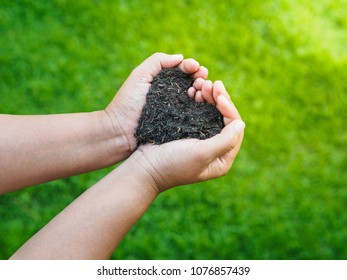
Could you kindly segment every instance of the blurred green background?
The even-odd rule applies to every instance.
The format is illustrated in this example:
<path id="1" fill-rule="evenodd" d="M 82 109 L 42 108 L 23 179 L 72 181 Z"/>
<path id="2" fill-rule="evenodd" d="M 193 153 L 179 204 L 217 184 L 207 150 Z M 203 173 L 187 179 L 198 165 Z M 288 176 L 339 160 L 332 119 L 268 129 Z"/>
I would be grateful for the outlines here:
<path id="1" fill-rule="evenodd" d="M 154 52 L 182 53 L 187 57 L 193 57 L 209 69 L 211 80 L 222 79 L 247 124 L 243 147 L 230 173 L 225 177 L 187 187 L 177 188 L 162 194 L 125 238 L 112 257 L 116 259 L 347 259 L 347 0 L 325 1 L 263 1 L 147 1 L 13 1 L 0 0 L 0 112 L 15 114 L 43 114 L 99 110 L 105 107 L 133 68 Z M 80 194 L 113 168 L 103 170 L 38 186 L 18 192 L 0 196 L 0 259 L 8 258 L 14 251 Z"/>

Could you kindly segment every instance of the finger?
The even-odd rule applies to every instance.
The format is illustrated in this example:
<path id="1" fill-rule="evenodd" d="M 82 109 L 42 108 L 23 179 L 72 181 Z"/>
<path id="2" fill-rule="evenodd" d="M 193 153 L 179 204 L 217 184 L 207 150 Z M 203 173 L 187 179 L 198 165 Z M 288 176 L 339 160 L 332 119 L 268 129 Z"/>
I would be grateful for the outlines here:
<path id="1" fill-rule="evenodd" d="M 188 96 L 193 99 L 194 97 L 195 99 L 196 89 L 194 87 L 190 87 L 188 90 Z"/>
<path id="2" fill-rule="evenodd" d="M 220 81 L 216 81 L 213 86 L 213 97 L 215 101 L 217 104 L 217 108 L 219 109 L 223 116 L 227 118 L 236 119 L 241 119 L 241 117 L 236 107 L 231 100 L 231 99 L 225 88 L 223 83 Z M 219 99 L 220 95 L 223 98 Z"/>
<path id="3" fill-rule="evenodd" d="M 203 82 L 201 93 L 202 91 L 202 96 L 207 102 L 211 104 L 215 104 L 214 99 L 212 93 L 212 87 L 213 85 L 211 81 L 209 80 L 207 80 Z"/>
<path id="4" fill-rule="evenodd" d="M 212 177 L 216 178 L 224 175 L 227 174 L 231 167 L 240 149 L 243 138 L 244 132 L 242 131 L 241 135 L 238 137 L 236 143 L 235 148 L 221 156 L 214 158 L 210 159 L 213 160 L 209 163 L 210 169 L 210 170 L 214 170 L 214 176 Z"/>
<path id="5" fill-rule="evenodd" d="M 202 90 L 202 87 L 205 80 L 201 78 L 198 78 L 194 81 L 193 86 L 196 90 Z"/>
<path id="6" fill-rule="evenodd" d="M 195 101 L 198 102 L 205 102 L 205 100 L 202 95 L 202 93 L 200 90 L 196 92 L 195 97 Z"/>
<path id="7" fill-rule="evenodd" d="M 187 74 L 191 74 L 196 73 L 199 69 L 199 63 L 195 60 L 191 58 L 190 58 L 182 61 L 178 66 L 183 72 Z"/>
<path id="8" fill-rule="evenodd" d="M 231 101 L 231 99 L 225 88 L 225 87 L 222 81 L 215 81 L 215 82 L 213 86 L 213 96 L 215 100 L 216 101 L 219 95 L 223 95 L 224 96 L 230 101 Z"/>
<path id="9" fill-rule="evenodd" d="M 241 147 L 242 142 L 243 140 L 244 132 L 242 132 L 237 141 L 235 149 L 232 149 L 234 150 L 228 152 L 222 156 L 221 155 L 220 160 L 224 161 L 226 165 L 230 166 L 233 162 L 237 155 Z"/>
<path id="10" fill-rule="evenodd" d="M 235 148 L 230 151 L 229 151 L 223 155 L 219 157 L 220 161 L 221 161 L 227 166 L 231 166 L 231 165 L 236 157 L 241 147 L 242 142 L 244 134 L 244 131 L 242 131 L 237 140 L 235 146 Z"/>
<path id="11" fill-rule="evenodd" d="M 219 95 L 217 98 L 217 107 L 220 112 L 224 117 L 231 118 L 234 116 L 233 113 L 233 108 L 232 103 L 227 100 L 223 95 Z"/>
<path id="12" fill-rule="evenodd" d="M 198 71 L 194 73 L 193 78 L 196 79 L 200 78 L 205 79 L 207 79 L 208 75 L 208 69 L 206 67 L 202 66 L 200 66 L 198 70 L 196 70 Z"/>
<path id="13" fill-rule="evenodd" d="M 228 100 L 222 95 L 219 95 L 217 99 L 217 108 L 223 116 L 225 125 L 227 125 L 232 121 L 236 119 L 241 119 L 240 114 L 239 114 L 237 109 L 233 103 Z"/>
<path id="14" fill-rule="evenodd" d="M 236 148 L 238 144 L 238 139 L 242 136 L 245 127 L 245 123 L 241 120 L 233 120 L 230 124 L 223 128 L 222 132 L 213 137 L 199 142 L 201 146 L 200 148 L 204 150 L 211 161 L 217 158 L 222 156 Z"/>
<path id="15" fill-rule="evenodd" d="M 178 54 L 170 55 L 163 53 L 155 53 L 148 58 L 142 63 L 134 70 L 142 76 L 146 77 L 146 82 L 152 82 L 154 78 L 158 75 L 163 68 L 171 68 L 177 65 L 182 62 L 183 58 L 183 54 Z"/>

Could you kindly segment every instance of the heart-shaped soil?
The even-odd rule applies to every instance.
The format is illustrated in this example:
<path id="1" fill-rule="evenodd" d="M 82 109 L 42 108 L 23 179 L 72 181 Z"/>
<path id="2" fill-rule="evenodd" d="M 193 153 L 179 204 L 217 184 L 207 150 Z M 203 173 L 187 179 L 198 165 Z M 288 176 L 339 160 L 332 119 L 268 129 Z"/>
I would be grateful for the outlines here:
<path id="1" fill-rule="evenodd" d="M 193 76 L 183 73 L 178 67 L 167 69 L 163 69 L 154 80 L 146 97 L 146 103 L 143 109 L 135 134 L 138 146 L 145 143 L 160 144 L 180 139 L 189 138 L 207 139 L 219 133 L 224 126 L 223 117 L 214 105 L 197 102 L 190 98 L 187 93 L 188 89 L 193 85 Z"/>

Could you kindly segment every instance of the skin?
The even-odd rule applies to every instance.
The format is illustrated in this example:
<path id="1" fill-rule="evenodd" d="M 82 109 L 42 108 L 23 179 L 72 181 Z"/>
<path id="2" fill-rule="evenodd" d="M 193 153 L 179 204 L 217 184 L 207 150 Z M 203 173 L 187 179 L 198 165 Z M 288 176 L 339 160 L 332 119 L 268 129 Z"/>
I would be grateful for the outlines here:
<path id="1" fill-rule="evenodd" d="M 4 161 L 21 161 L 21 168 L 28 168 L 35 173 L 35 169 L 29 165 L 37 163 L 29 157 L 43 158 L 43 152 L 37 150 L 43 145 L 50 158 L 33 177 L 28 171 L 21 179 L 7 179 L 8 173 L 0 173 L 0 179 L 6 179 L 7 183 L 0 186 L 3 191 L 17 189 L 28 180 L 32 182 L 40 180 L 48 180 L 73 173 L 79 173 L 113 163 L 127 157 L 128 159 L 74 201 L 28 241 L 13 255 L 11 259 L 108 259 L 124 236 L 142 215 L 160 193 L 173 187 L 211 179 L 227 174 L 241 146 L 245 124 L 243 123 L 222 82 L 218 81 L 213 83 L 207 80 L 207 70 L 192 59 L 183 60 L 183 56 L 157 53 L 146 60 L 132 72 L 104 113 L 98 112 L 92 114 L 102 114 L 95 119 L 99 121 L 104 119 L 104 131 L 94 134 L 88 139 L 83 139 L 84 130 L 67 121 L 70 118 L 83 119 L 79 125 L 85 124 L 84 115 L 69 115 L 64 117 L 66 123 L 62 128 L 58 120 L 50 122 L 49 118 L 37 128 L 34 120 L 21 126 L 19 120 L 16 124 L 27 132 L 32 128 L 36 132 L 26 137 L 32 147 L 28 148 L 16 146 L 25 153 L 16 153 L 16 159 L 12 159 L 9 152 Z M 207 102 L 215 104 L 224 117 L 225 127 L 220 134 L 205 140 L 190 139 L 175 141 L 161 145 L 144 145 L 135 150 L 136 141 L 133 135 L 150 85 L 154 78 L 162 68 L 169 68 L 178 65 L 186 73 L 194 74 L 195 82 L 188 94 L 198 102 Z M 8 143 L 16 134 L 15 129 L 9 129 L 1 139 L 0 146 L 5 151 L 4 146 L 9 145 L 13 153 L 17 140 L 13 139 L 13 143 Z M 91 156 L 98 160 L 92 149 L 100 149 L 105 155 L 100 158 L 98 163 L 92 162 L 85 164 L 84 160 Z M 64 163 L 63 156 L 59 157 L 59 153 L 48 148 L 53 143 L 59 146 L 55 148 L 66 156 L 68 168 L 59 166 Z M 112 131 L 111 136 L 118 135 L 117 139 L 109 138 L 103 135 L 108 135 L 105 131 Z M 51 129 L 52 124 L 54 128 L 50 137 L 45 135 L 47 129 Z M 15 173 L 15 163 L 6 171 Z M 8 119 L 2 123 L 8 126 L 12 120 Z M 56 128 L 61 128 L 60 133 L 53 134 Z M 59 142 L 65 140 L 66 147 Z M 74 131 L 64 131 L 67 127 Z M 57 136 L 59 141 L 54 141 Z M 40 179 L 43 174 L 45 179 Z"/>
<path id="2" fill-rule="evenodd" d="M 199 63 L 192 59 L 185 59 L 180 55 L 168 55 L 157 53 L 146 60 L 132 72 L 115 97 L 105 110 L 88 113 L 30 116 L 0 115 L 0 194 L 18 190 L 22 188 L 99 169 L 113 165 L 129 157 L 136 147 L 136 142 L 134 134 L 145 100 L 146 95 L 153 79 L 162 68 L 170 68 L 177 65 L 185 72 L 194 75 L 195 79 L 205 79 L 208 73 L 206 68 L 200 67 Z"/>

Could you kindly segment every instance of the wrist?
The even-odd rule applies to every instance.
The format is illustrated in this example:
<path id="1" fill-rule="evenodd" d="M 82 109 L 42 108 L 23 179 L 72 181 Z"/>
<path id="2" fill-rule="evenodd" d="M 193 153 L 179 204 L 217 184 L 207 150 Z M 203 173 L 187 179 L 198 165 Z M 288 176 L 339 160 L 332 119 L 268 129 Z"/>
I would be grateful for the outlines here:
<path id="1" fill-rule="evenodd" d="M 109 197 L 117 196 L 122 198 L 122 200 L 126 202 L 128 208 L 132 208 L 130 212 L 136 215 L 142 215 L 141 213 L 145 211 L 156 198 L 160 192 L 155 183 L 146 171 L 136 160 L 133 156 L 134 154 L 126 160 L 105 177 L 96 185 L 100 184 L 104 186 L 100 189 L 103 194 Z"/>
<path id="2" fill-rule="evenodd" d="M 158 196 L 162 192 L 171 188 L 178 185 L 171 179 L 176 176 L 170 172 L 170 168 L 166 168 L 165 164 L 158 164 L 160 159 L 155 156 L 155 154 L 163 154 L 159 152 L 154 150 L 162 148 L 159 146 L 148 147 L 144 146 L 140 146 L 131 156 L 128 160 L 133 162 L 131 166 L 136 166 L 137 169 L 140 170 L 143 180 L 149 188 L 154 189 Z"/>
<path id="3" fill-rule="evenodd" d="M 153 166 L 148 164 L 147 160 L 144 155 L 141 151 L 137 150 L 125 161 L 123 165 L 125 165 L 132 171 L 128 173 L 139 182 L 144 190 L 149 193 L 156 197 L 162 192 L 162 189 L 155 175 L 156 175 Z"/>
<path id="4" fill-rule="evenodd" d="M 99 143 L 102 145 L 109 145 L 109 149 L 110 153 L 109 154 L 111 162 L 111 165 L 123 160 L 130 156 L 132 152 L 129 142 L 126 136 L 123 132 L 120 126 L 114 120 L 106 110 L 100 110 L 102 111 L 97 111 L 90 113 L 94 116 L 96 127 L 96 131 L 101 135 L 100 139 L 103 139 L 103 143 Z"/>

